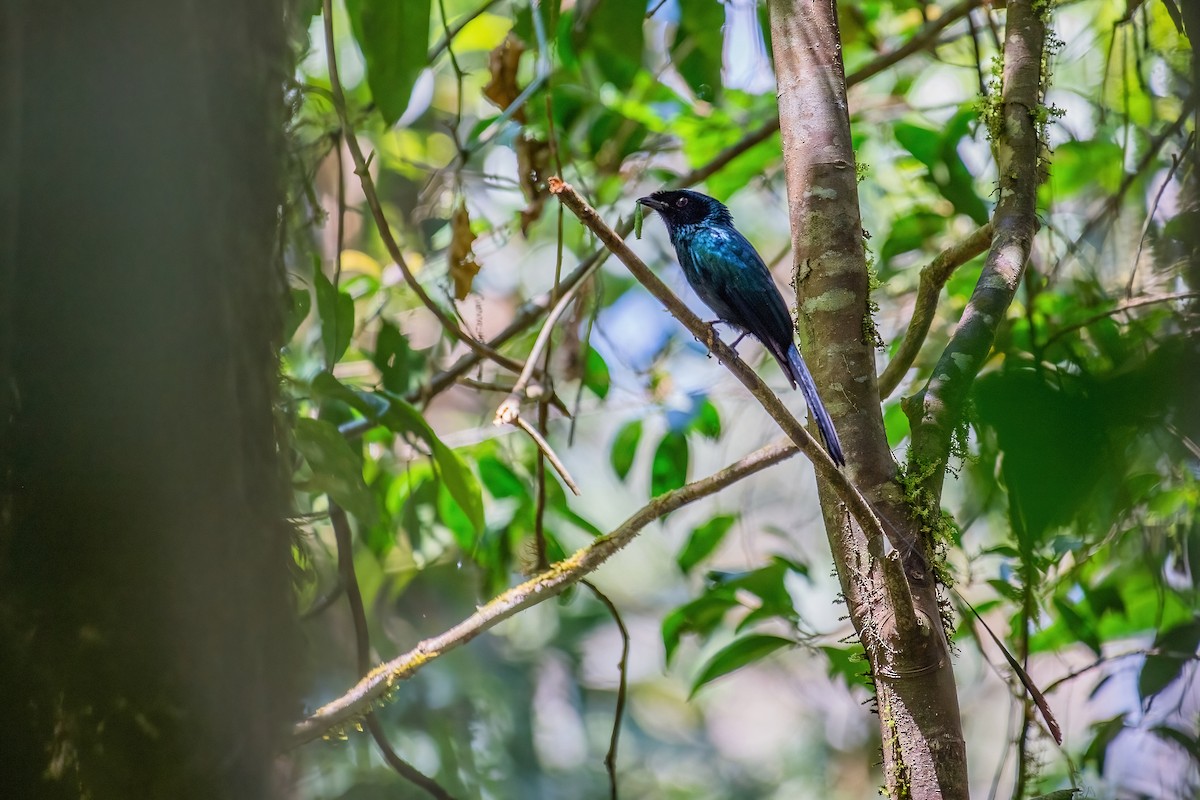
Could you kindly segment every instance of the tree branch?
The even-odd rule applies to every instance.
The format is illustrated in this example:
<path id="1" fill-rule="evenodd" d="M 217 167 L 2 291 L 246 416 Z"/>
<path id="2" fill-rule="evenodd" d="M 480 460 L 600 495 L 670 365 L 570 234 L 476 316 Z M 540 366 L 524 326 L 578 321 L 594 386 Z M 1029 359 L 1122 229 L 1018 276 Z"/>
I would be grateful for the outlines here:
<path id="1" fill-rule="evenodd" d="M 722 365 L 742 383 L 794 444 L 809 458 L 821 479 L 828 482 L 856 519 L 880 544 L 888 536 L 870 504 L 831 459 L 826 451 L 796 419 L 777 396 L 731 347 L 727 345 L 666 286 L 628 246 L 618 233 L 610 228 L 570 185 L 553 176 L 549 181 L 550 192 L 575 214 L 628 269 L 633 276 L 662 303 L 672 315 L 700 341 L 704 342 Z M 903 552 L 910 550 L 902 540 L 893 545 Z"/>
<path id="2" fill-rule="evenodd" d="M 926 553 L 926 543 L 906 491 L 902 489 L 882 418 L 875 351 L 863 328 L 869 324 L 870 283 L 863 240 L 849 108 L 836 4 L 803 0 L 769 0 L 772 46 L 777 83 L 799 326 L 811 370 L 826 393 L 826 402 L 850 457 L 848 470 L 882 517 L 891 520 L 892 541 L 905 559 L 903 573 L 894 558 L 882 559 L 870 549 L 877 536 L 850 520 L 822 474 L 817 486 L 834 563 L 850 617 L 871 666 L 878 702 L 886 794 L 922 800 L 966 800 L 968 789 L 965 748 L 952 666 L 934 584 L 922 559 L 914 570 L 915 555 Z M 957 7 L 966 15 L 969 4 Z"/>
<path id="3" fill-rule="evenodd" d="M 986 250 L 992 241 L 992 224 L 988 223 L 978 229 L 965 239 L 946 249 L 921 270 L 919 285 L 911 320 L 900 346 L 879 377 L 879 396 L 881 400 L 890 396 L 898 386 L 919 353 L 933 321 L 942 288 L 956 269 Z"/>
<path id="4" fill-rule="evenodd" d="M 789 442 L 776 442 L 760 449 L 718 472 L 655 498 L 636 512 L 617 528 L 526 582 L 507 591 L 490 601 L 465 620 L 444 633 L 419 643 L 410 651 L 374 669 L 347 692 L 292 727 L 291 746 L 300 745 L 367 713 L 394 690 L 398 683 L 409 678 L 429 662 L 465 644 L 505 619 L 556 595 L 593 572 L 609 558 L 628 544 L 651 522 L 690 503 L 715 493 L 738 481 L 795 455 L 799 450 Z"/>
<path id="5" fill-rule="evenodd" d="M 959 424 L 970 387 L 991 350 L 996 331 L 1016 293 L 1037 232 L 1037 191 L 1039 183 L 1039 143 L 1036 115 L 1042 96 L 1042 60 L 1046 31 L 1043 19 L 1030 0 L 1010 0 L 1006 25 L 1002 90 L 994 133 L 1000 196 L 993 218 L 994 235 L 984 268 L 960 321 L 924 388 L 903 406 L 911 421 L 913 446 L 909 458 L 910 473 L 925 475 L 923 485 L 930 498 L 940 498 L 954 427 Z"/>

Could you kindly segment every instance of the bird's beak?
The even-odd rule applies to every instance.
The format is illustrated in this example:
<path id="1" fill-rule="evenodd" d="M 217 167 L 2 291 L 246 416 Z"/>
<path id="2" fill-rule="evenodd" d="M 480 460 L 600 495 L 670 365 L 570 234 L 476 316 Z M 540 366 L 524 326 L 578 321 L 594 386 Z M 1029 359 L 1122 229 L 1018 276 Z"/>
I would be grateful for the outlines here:
<path id="1" fill-rule="evenodd" d="M 638 203 L 654 210 L 662 211 L 668 207 L 666 203 L 665 203 L 648 196 L 637 199 L 637 204 Z"/>

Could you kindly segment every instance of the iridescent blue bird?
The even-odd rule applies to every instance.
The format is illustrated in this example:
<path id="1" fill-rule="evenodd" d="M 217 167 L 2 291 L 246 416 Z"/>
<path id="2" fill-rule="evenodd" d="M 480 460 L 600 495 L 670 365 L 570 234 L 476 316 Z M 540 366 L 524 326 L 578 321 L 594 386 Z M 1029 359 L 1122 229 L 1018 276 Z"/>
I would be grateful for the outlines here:
<path id="1" fill-rule="evenodd" d="M 736 230 L 728 208 L 712 197 L 690 190 L 658 191 L 637 202 L 656 211 L 664 222 L 686 278 L 700 299 L 725 323 L 741 332 L 734 346 L 747 334 L 756 337 L 778 361 L 794 388 L 799 386 L 834 462 L 844 466 L 845 460 L 835 428 L 795 343 L 793 322 L 782 297 L 764 261 L 747 239 Z"/>

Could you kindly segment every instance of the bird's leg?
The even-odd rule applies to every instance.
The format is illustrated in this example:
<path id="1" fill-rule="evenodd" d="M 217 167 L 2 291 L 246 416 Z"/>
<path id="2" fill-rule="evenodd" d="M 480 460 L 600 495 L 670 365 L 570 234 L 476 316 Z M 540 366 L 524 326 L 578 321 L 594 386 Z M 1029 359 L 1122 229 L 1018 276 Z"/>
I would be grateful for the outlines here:
<path id="1" fill-rule="evenodd" d="M 749 333 L 748 331 L 743 331 L 734 341 L 730 346 L 736 353 L 737 348 L 740 343 Z"/>

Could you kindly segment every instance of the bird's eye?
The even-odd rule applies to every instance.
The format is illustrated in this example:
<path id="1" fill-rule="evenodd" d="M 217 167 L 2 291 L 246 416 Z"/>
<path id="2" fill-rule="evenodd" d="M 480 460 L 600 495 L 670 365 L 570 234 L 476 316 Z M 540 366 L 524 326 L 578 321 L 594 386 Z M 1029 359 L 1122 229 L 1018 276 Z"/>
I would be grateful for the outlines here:
<path id="1" fill-rule="evenodd" d="M 677 201 L 677 207 L 681 208 L 686 206 L 688 202 L 688 198 L 685 196 L 681 196 Z"/>

